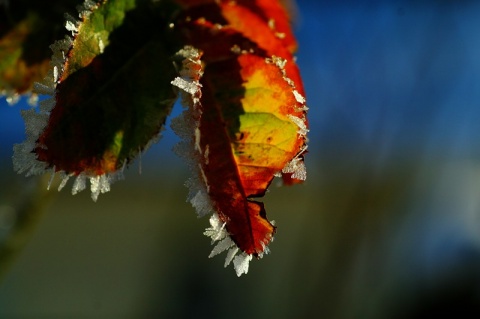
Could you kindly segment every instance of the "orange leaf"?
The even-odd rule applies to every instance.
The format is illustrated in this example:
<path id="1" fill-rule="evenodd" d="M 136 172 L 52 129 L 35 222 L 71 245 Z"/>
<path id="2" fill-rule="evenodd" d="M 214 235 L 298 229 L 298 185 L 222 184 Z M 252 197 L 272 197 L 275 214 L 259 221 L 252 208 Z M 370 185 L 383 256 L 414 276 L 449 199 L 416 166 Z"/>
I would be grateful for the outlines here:
<path id="1" fill-rule="evenodd" d="M 251 256 L 262 257 L 274 235 L 275 227 L 268 221 L 263 204 L 252 199 L 264 195 L 274 176 L 284 172 L 289 179 L 303 180 L 306 176 L 302 158 L 306 148 L 307 127 L 302 86 L 297 68 L 290 52 L 268 24 L 268 20 L 263 19 L 240 2 L 236 3 L 230 2 L 220 2 L 221 13 L 209 3 L 187 10 L 175 26 L 188 43 L 202 51 L 203 56 L 191 48 L 182 51 L 185 78 L 178 78 L 172 83 L 190 94 L 191 107 L 177 123 L 174 127 L 189 139 L 190 151 L 181 151 L 185 156 L 194 160 L 192 165 L 198 173 L 197 183 L 191 183 L 191 202 L 201 212 L 211 209 L 214 213 L 208 235 L 219 242 L 212 252 L 213 256 L 224 250 L 230 249 L 226 262 L 227 265 L 239 249 L 243 253 L 233 259 L 238 276 L 248 271 L 248 261 Z M 190 134 L 185 134 L 184 126 L 193 125 Z"/>

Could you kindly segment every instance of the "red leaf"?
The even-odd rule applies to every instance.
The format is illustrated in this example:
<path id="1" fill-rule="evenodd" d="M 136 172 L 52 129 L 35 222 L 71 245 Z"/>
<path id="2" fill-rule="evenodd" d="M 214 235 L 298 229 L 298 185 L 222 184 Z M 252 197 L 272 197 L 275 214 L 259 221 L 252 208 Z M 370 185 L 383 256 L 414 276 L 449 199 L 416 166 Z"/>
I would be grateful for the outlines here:
<path id="1" fill-rule="evenodd" d="M 211 255 L 230 248 L 226 264 L 232 259 L 236 248 L 244 252 L 233 262 L 238 275 L 247 271 L 250 256 L 262 257 L 273 236 L 276 228 L 267 220 L 264 205 L 251 199 L 263 196 L 275 175 L 282 172 L 288 181 L 305 179 L 303 155 L 305 148 L 307 127 L 302 85 L 297 67 L 285 42 L 268 24 L 269 19 L 255 12 L 265 13 L 258 7 L 244 6 L 244 2 L 219 2 L 220 11 L 209 1 L 194 1 L 198 6 L 190 7 L 176 23 L 176 27 L 187 43 L 203 51 L 202 60 L 205 66 L 200 70 L 200 55 L 193 53 L 185 54 L 189 79 L 178 79 L 173 83 L 192 95 L 191 110 L 186 112 L 182 121 L 193 125 L 190 141 L 192 151 L 183 153 L 188 157 L 197 161 L 191 164 L 198 172 L 198 180 L 202 186 L 192 188 L 191 201 L 203 213 L 207 202 L 215 213 L 211 221 L 212 226 L 207 233 L 213 240 L 221 240 Z M 192 65 L 196 65 L 198 70 L 192 71 Z M 189 90 L 193 84 L 195 90 Z M 178 131 L 181 125 L 176 125 Z"/>

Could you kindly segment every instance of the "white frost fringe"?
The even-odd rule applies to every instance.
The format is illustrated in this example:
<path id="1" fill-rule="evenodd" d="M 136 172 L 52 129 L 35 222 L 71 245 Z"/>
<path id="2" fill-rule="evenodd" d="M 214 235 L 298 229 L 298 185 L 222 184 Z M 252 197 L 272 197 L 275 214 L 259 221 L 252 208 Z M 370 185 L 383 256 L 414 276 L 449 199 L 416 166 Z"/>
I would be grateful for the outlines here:
<path id="1" fill-rule="evenodd" d="M 301 156 L 307 150 L 307 138 L 306 136 L 309 131 L 307 127 L 305 113 L 308 109 L 305 97 L 300 94 L 296 88 L 294 82 L 286 75 L 285 67 L 288 60 L 273 55 L 271 58 L 267 58 L 266 62 L 277 66 L 283 75 L 283 79 L 292 87 L 292 93 L 296 101 L 301 106 L 296 106 L 296 111 L 303 111 L 303 116 L 299 117 L 292 115 L 288 115 L 289 120 L 298 127 L 298 132 L 299 137 L 304 139 L 305 143 L 301 149 L 293 159 L 285 165 L 281 172 L 284 173 L 292 173 L 292 178 L 300 180 L 306 180 L 307 174 L 305 165 Z M 277 176 L 282 176 L 279 172 Z"/>
<path id="2" fill-rule="evenodd" d="M 55 167 L 51 168 L 44 162 L 38 160 L 33 150 L 37 147 L 36 142 L 47 126 L 49 116 L 55 105 L 56 87 L 63 72 L 66 59 L 66 54 L 73 45 L 73 38 L 78 32 L 79 22 L 71 16 L 67 16 L 66 29 L 72 32 L 72 37 L 67 36 L 64 40 L 57 41 L 51 47 L 53 53 L 51 63 L 51 67 L 47 75 L 41 83 L 34 83 L 34 93 L 31 98 L 33 103 L 38 94 L 50 96 L 48 98 L 40 102 L 38 110 L 33 109 L 22 111 L 22 116 L 24 120 L 26 128 L 26 139 L 23 143 L 14 145 L 13 164 L 14 170 L 21 174 L 25 173 L 26 176 L 36 175 L 40 175 L 51 170 L 52 174 L 48 187 L 49 189 L 56 173 Z M 100 193 L 104 193 L 109 191 L 111 182 L 123 178 L 123 171 L 101 175 L 88 175 L 84 173 L 78 175 L 75 180 L 72 189 L 72 194 L 76 194 L 86 188 L 86 179 L 90 181 L 91 198 L 96 201 Z M 79 17 L 82 19 L 88 16 L 98 6 L 94 1 L 88 0 L 79 8 Z M 61 177 L 61 181 L 58 190 L 62 189 L 72 175 L 62 171 L 58 171 Z M 16 96 L 7 97 L 7 101 L 11 102 L 15 102 Z"/>
<path id="3" fill-rule="evenodd" d="M 197 164 L 203 159 L 208 158 L 208 147 L 203 151 L 200 146 L 200 136 L 199 123 L 195 120 L 201 117 L 200 101 L 201 95 L 201 85 L 199 81 L 202 75 L 202 71 L 198 72 L 198 68 L 201 64 L 201 55 L 198 50 L 190 46 L 187 46 L 176 54 L 183 59 L 180 74 L 181 76 L 174 79 L 171 83 L 175 86 L 182 90 L 181 92 L 183 103 L 189 107 L 179 116 L 173 120 L 171 125 L 176 134 L 180 136 L 182 140 L 175 148 L 175 152 L 180 156 L 185 158 L 193 172 L 194 177 L 189 179 L 186 184 L 189 188 L 189 193 L 188 200 L 196 210 L 199 217 L 211 214 L 210 221 L 210 227 L 205 230 L 204 234 L 212 239 L 212 244 L 217 243 L 208 257 L 210 258 L 228 250 L 224 266 L 227 267 L 233 260 L 233 265 L 238 277 L 247 273 L 252 256 L 243 252 L 237 255 L 240 250 L 230 237 L 214 208 L 208 194 L 209 187 L 201 166 Z"/>
<path id="4" fill-rule="evenodd" d="M 211 252 L 209 258 L 213 257 L 223 252 L 228 250 L 227 255 L 225 261 L 224 267 L 226 267 L 233 261 L 234 268 L 236 272 L 237 276 L 248 273 L 249 263 L 252 259 L 252 255 L 247 254 L 243 252 L 239 255 L 235 255 L 239 252 L 239 249 L 228 234 L 225 228 L 225 223 L 222 223 L 217 214 L 214 212 L 209 221 L 211 226 L 205 230 L 204 234 L 212 239 L 212 244 L 218 241 L 218 242 Z"/>

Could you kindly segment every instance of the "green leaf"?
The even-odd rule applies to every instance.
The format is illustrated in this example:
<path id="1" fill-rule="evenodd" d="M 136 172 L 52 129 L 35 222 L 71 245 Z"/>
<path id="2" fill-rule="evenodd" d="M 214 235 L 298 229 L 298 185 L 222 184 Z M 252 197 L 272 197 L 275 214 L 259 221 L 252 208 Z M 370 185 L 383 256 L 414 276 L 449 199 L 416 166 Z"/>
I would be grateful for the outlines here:
<path id="1" fill-rule="evenodd" d="M 163 15 L 172 9 L 158 2 L 126 0 L 115 0 L 96 4 L 87 0 L 81 11 L 81 21 L 70 21 L 66 24 L 75 34 L 73 41 L 66 40 L 56 43 L 52 69 L 46 79 L 36 87 L 36 93 L 51 93 L 53 97 L 41 103 L 39 112 L 28 111 L 24 114 L 27 129 L 32 126 L 36 128 L 25 143 L 15 146 L 16 171 L 38 174 L 49 168 L 68 176 L 72 175 L 78 176 L 72 192 L 76 193 L 85 187 L 85 179 L 90 178 L 93 199 L 97 198 L 98 194 L 108 190 L 110 179 L 133 158 L 155 141 L 177 97 L 170 83 L 177 72 L 171 60 L 170 46 L 166 40 L 169 30 L 167 22 Z M 35 123 L 44 123 L 44 127 L 39 130 Z M 64 61 L 60 58 L 64 55 L 68 58 Z"/>

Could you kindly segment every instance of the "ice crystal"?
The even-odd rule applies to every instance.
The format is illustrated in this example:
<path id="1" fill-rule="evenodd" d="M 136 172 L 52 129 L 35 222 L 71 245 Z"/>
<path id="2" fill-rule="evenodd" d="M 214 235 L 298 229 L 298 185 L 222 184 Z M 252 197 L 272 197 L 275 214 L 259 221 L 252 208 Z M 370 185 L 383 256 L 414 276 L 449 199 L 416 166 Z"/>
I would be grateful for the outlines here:
<path id="1" fill-rule="evenodd" d="M 306 180 L 307 174 L 305 165 L 302 156 L 305 152 L 307 149 L 307 145 L 304 145 L 297 155 L 289 162 L 288 162 L 282 170 L 282 173 L 290 173 L 292 174 L 292 178 L 302 180 Z"/>
<path id="2" fill-rule="evenodd" d="M 292 178 L 302 180 L 306 180 L 306 178 L 307 174 L 305 165 L 302 158 L 294 158 L 283 168 L 282 172 L 285 173 L 292 173 Z"/>
<path id="3" fill-rule="evenodd" d="M 84 173 L 80 173 L 76 178 L 72 187 L 72 195 L 74 195 L 83 190 L 86 188 L 86 177 Z"/>
<path id="4" fill-rule="evenodd" d="M 96 202 L 100 193 L 104 193 L 110 191 L 110 184 L 111 178 L 108 174 L 104 174 L 102 175 L 94 176 L 89 178 L 91 186 L 90 187 L 92 200 Z"/>
<path id="5" fill-rule="evenodd" d="M 199 84 L 192 81 L 188 81 L 182 78 L 178 77 L 171 82 L 171 84 L 179 88 L 192 95 L 198 92 L 199 88 Z"/>
<path id="6" fill-rule="evenodd" d="M 221 253 L 226 250 L 230 249 L 233 246 L 235 246 L 235 244 L 230 237 L 231 236 L 228 236 L 224 238 L 214 247 L 209 256 L 209 258 L 213 257 Z"/>
<path id="7" fill-rule="evenodd" d="M 211 226 L 205 230 L 204 234 L 212 239 L 212 244 L 216 244 L 210 253 L 209 258 L 213 257 L 223 252 L 228 250 L 225 260 L 224 267 L 226 267 L 233 261 L 234 268 L 238 277 L 248 272 L 248 266 L 249 262 L 252 258 L 252 254 L 247 254 L 243 252 L 239 255 L 236 254 L 241 251 L 240 250 L 231 238 L 225 228 L 225 223 L 222 222 L 217 214 L 213 213 L 209 221 Z"/>
<path id="8" fill-rule="evenodd" d="M 246 254 L 247 253 L 243 253 L 241 254 L 236 256 L 233 261 L 235 271 L 236 271 L 237 276 L 241 276 L 243 274 L 247 274 L 248 272 L 249 267 L 249 263 L 252 259 L 252 255 Z"/>
<path id="9" fill-rule="evenodd" d="M 307 101 L 305 99 L 297 90 L 293 90 L 293 93 L 298 103 L 303 104 Z"/>
<path id="10" fill-rule="evenodd" d="M 61 175 L 60 173 L 62 179 L 60 184 L 58 188 L 58 191 L 60 191 L 64 188 L 68 181 L 71 175 L 68 175 L 63 172 L 61 172 Z"/>
<path id="11" fill-rule="evenodd" d="M 298 133 L 302 136 L 306 136 L 309 130 L 307 128 L 305 121 L 305 119 L 302 119 L 298 117 L 292 115 L 288 115 L 288 117 L 293 123 L 297 125 L 299 129 Z"/>

